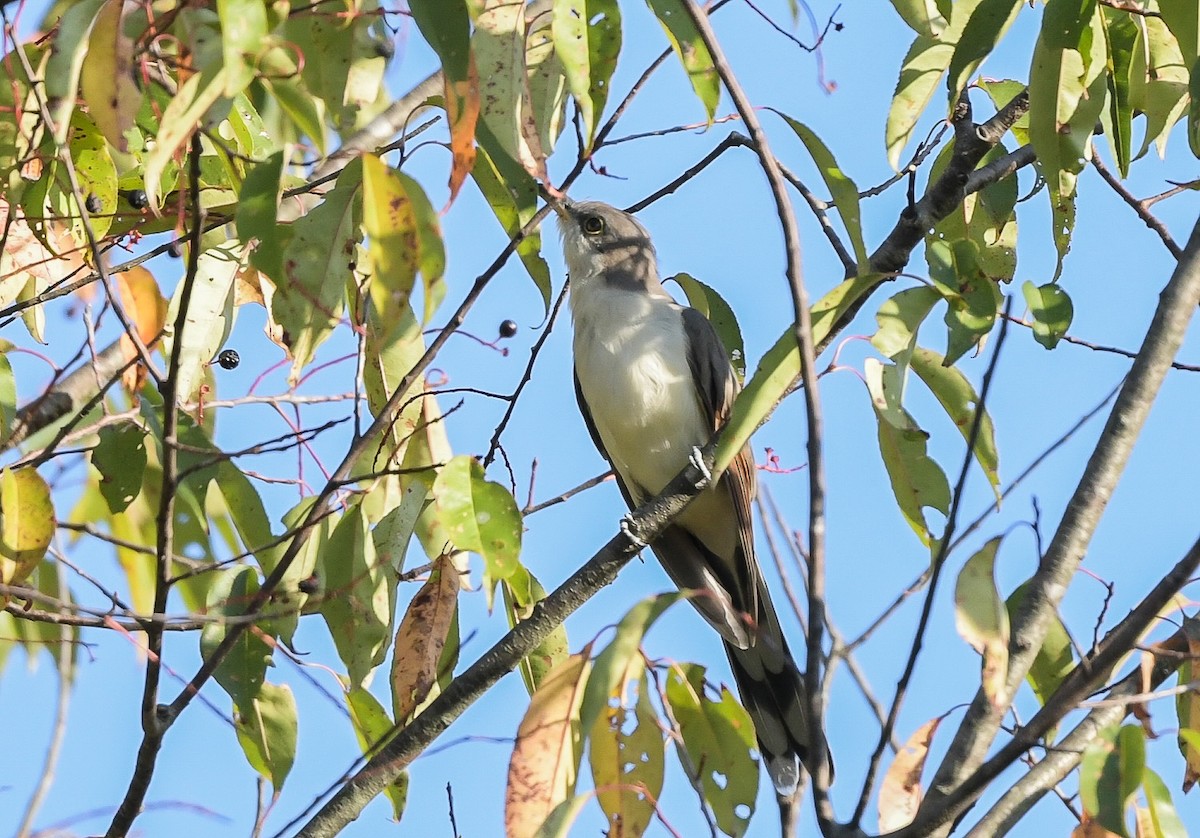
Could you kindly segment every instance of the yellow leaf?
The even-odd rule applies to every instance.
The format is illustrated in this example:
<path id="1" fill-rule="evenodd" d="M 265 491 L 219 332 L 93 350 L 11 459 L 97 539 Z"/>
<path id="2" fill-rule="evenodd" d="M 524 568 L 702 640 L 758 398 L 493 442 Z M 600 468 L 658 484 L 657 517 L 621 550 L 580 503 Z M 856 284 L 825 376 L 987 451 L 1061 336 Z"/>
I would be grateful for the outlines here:
<path id="1" fill-rule="evenodd" d="M 0 473 L 0 582 L 10 585 L 20 584 L 27 578 L 45 555 L 56 527 L 56 523 L 49 487 L 41 476 L 32 468 L 6 469 Z"/>
<path id="2" fill-rule="evenodd" d="M 506 835 L 510 838 L 533 838 L 553 809 L 573 792 L 580 756 L 579 708 L 589 668 L 588 655 L 581 653 L 569 657 L 553 670 L 532 697 L 529 708 L 520 725 L 509 767 L 506 791 L 505 812 Z"/>
<path id="3" fill-rule="evenodd" d="M 158 339 L 163 328 L 167 314 L 167 302 L 160 292 L 157 282 L 151 273 L 143 266 L 136 266 L 128 271 L 116 275 L 116 289 L 120 302 L 137 331 L 142 344 L 148 348 L 152 347 Z M 130 393 L 136 392 L 144 379 L 145 371 L 139 364 L 126 370 L 122 377 L 124 385 Z M 120 339 L 123 358 L 127 361 L 137 357 L 137 351 L 132 340 L 126 333 Z"/>
<path id="4" fill-rule="evenodd" d="M 938 717 L 927 722 L 911 735 L 888 769 L 881 787 L 878 807 L 880 832 L 891 832 L 909 825 L 914 818 L 923 796 L 920 780 L 931 743 L 942 717 Z"/>
<path id="5" fill-rule="evenodd" d="M 102 134 L 114 147 L 123 152 L 129 150 L 125 132 L 133 126 L 142 97 L 132 78 L 133 41 L 123 32 L 124 0 L 107 0 L 97 17 L 90 36 L 88 51 L 82 66 L 80 90 L 89 112 Z"/>

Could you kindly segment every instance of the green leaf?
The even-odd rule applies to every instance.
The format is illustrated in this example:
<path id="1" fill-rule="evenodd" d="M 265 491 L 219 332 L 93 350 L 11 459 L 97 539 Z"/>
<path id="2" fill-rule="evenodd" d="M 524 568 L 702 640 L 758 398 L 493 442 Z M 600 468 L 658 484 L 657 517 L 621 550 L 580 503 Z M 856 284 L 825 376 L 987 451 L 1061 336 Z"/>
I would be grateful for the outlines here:
<path id="1" fill-rule="evenodd" d="M 265 572 L 276 565 L 282 553 L 278 545 L 272 547 L 278 539 L 272 531 L 261 497 L 245 474 L 230 459 L 224 459 L 217 465 L 217 475 L 211 485 L 223 496 L 244 549 L 253 555 Z"/>
<path id="2" fill-rule="evenodd" d="M 66 144 L 70 119 L 78 98 L 77 94 L 84 60 L 88 51 L 88 40 L 104 0 L 81 0 L 70 5 L 59 20 L 53 47 L 44 74 L 46 93 L 55 125 L 55 142 L 60 146 Z"/>
<path id="3" fill-rule="evenodd" d="M 555 0 L 553 12 L 552 32 L 555 51 L 561 63 L 570 90 L 577 103 L 582 121 L 585 147 L 590 150 L 598 121 L 603 112 L 622 43 L 620 10 L 616 0 Z"/>
<path id="4" fill-rule="evenodd" d="M 1008 612 L 996 586 L 994 568 L 995 556 L 1001 541 L 1000 536 L 990 540 L 967 561 L 957 577 L 955 593 L 955 608 L 956 626 L 959 633 L 982 657 L 982 687 L 985 694 L 993 704 L 999 706 L 1004 697 L 1004 685 L 1008 667 L 1009 625 Z"/>
<path id="5" fill-rule="evenodd" d="M 776 111 L 789 125 L 805 146 L 817 167 L 845 226 L 854 250 L 858 273 L 863 274 L 870 270 L 869 259 L 863 238 L 858 187 L 840 168 L 832 153 L 816 134 L 805 125 L 781 113 Z"/>
<path id="6" fill-rule="evenodd" d="M 98 238 L 106 235 L 112 223 L 117 204 L 117 174 L 106 141 L 91 118 L 80 110 L 71 116 L 69 147 L 81 195 L 87 200 L 96 199 L 100 210 L 89 212 L 93 233 Z M 76 241 L 86 242 L 87 238 L 82 225 L 82 214 L 76 207 L 73 213 L 72 227 Z"/>
<path id="7" fill-rule="evenodd" d="M 373 304 L 367 307 L 365 327 L 365 359 L 363 377 L 369 408 L 373 416 L 380 416 L 390 398 L 425 350 L 425 342 L 410 305 L 393 306 L 389 299 L 387 311 L 379 312 Z M 402 459 L 420 424 L 423 408 L 428 398 L 414 398 L 424 387 L 424 380 L 419 376 L 410 384 L 401 409 L 388 429 L 383 448 L 369 450 L 359 468 L 364 473 L 377 473 L 391 458 Z"/>
<path id="8" fill-rule="evenodd" d="M 122 423 L 101 428 L 99 439 L 91 454 L 92 464 L 99 473 L 99 489 L 113 515 L 122 513 L 140 492 L 147 459 L 144 430 L 133 423 Z"/>
<path id="9" fill-rule="evenodd" d="M 709 699 L 704 688 L 705 668 L 694 664 L 673 664 L 668 674 L 666 692 L 673 716 L 679 724 L 684 748 L 677 748 L 682 758 L 686 754 L 685 769 L 690 776 L 699 775 L 705 800 L 711 807 L 718 826 L 728 836 L 743 836 L 755 809 L 759 772 L 752 753 L 757 747 L 752 720 L 727 689 L 722 687 L 719 703 Z"/>
<path id="10" fill-rule="evenodd" d="M 936 289 L 924 285 L 902 290 L 881 304 L 875 318 L 879 328 L 871 338 L 872 345 L 885 356 L 897 361 L 898 365 L 905 368 L 915 347 L 919 327 L 935 305 L 943 298 Z"/>
<path id="11" fill-rule="evenodd" d="M 1106 829 L 1121 836 L 1128 836 L 1124 814 L 1131 797 L 1142 783 L 1145 765 L 1145 734 L 1139 725 L 1118 726 L 1114 725 L 1102 730 L 1098 737 L 1084 752 L 1080 766 L 1079 791 L 1085 812 Z"/>
<path id="12" fill-rule="evenodd" d="M 715 456 L 714 477 L 719 476 L 748 441 L 759 425 L 764 422 L 800 375 L 800 355 L 793 327 L 789 325 L 760 361 L 754 374 L 735 401 L 730 419 L 722 433 Z M 821 345 L 843 313 L 847 311 L 865 294 L 885 279 L 881 274 L 867 274 L 843 281 L 814 304 L 811 309 L 814 344 Z"/>
<path id="13" fill-rule="evenodd" d="M 956 368 L 946 366 L 943 357 L 933 350 L 917 347 L 911 357 L 911 366 L 914 371 L 929 388 L 942 406 L 964 439 L 969 444 L 979 399 L 973 387 L 962 372 Z M 998 466 L 998 452 L 996 447 L 995 430 L 990 416 L 985 409 L 980 421 L 979 428 L 972 453 L 992 486 L 998 504 L 1000 500 Z"/>
<path id="14" fill-rule="evenodd" d="M 227 70 L 225 95 L 231 98 L 241 92 L 255 76 L 253 57 L 260 51 L 268 30 L 266 6 L 261 0 L 217 0 L 217 12 L 220 19 L 224 64 Z"/>
<path id="15" fill-rule="evenodd" d="M 589 795 L 576 795 L 560 802 L 552 810 L 536 833 L 535 838 L 570 838 L 574 824 L 579 815 L 590 800 Z"/>
<path id="16" fill-rule="evenodd" d="M 1048 349 L 1053 349 L 1069 329 L 1073 318 L 1073 304 L 1067 293 L 1057 283 L 1048 283 L 1039 287 L 1027 280 L 1022 284 L 1022 292 L 1033 318 L 1033 334 L 1038 343 Z"/>
<path id="17" fill-rule="evenodd" d="M 1191 100 L 1189 94 L 1190 64 L 1185 63 L 1178 41 L 1161 18 L 1149 17 L 1143 21 L 1148 58 L 1147 78 L 1137 105 L 1145 115 L 1145 133 L 1142 145 L 1135 157 L 1143 157 L 1152 143 L 1156 145 L 1160 157 L 1164 156 L 1167 142 L 1171 129 L 1179 120 L 1187 109 Z"/>
<path id="18" fill-rule="evenodd" d="M 214 677 L 238 707 L 251 707 L 264 682 L 266 670 L 272 656 L 272 649 L 261 636 L 262 629 L 251 626 L 240 632 L 232 648 L 216 668 Z M 252 599 L 259 590 L 259 579 L 253 568 L 243 568 L 218 571 L 207 600 L 209 617 L 237 618 L 246 614 Z M 205 624 L 200 637 L 201 654 L 207 661 L 226 637 L 227 628 L 221 621 Z"/>
<path id="19" fill-rule="evenodd" d="M 15 377 L 10 362 L 6 353 L 0 350 L 0 449 L 7 444 L 13 431 L 16 419 L 17 405 L 17 393 Z"/>
<path id="20" fill-rule="evenodd" d="M 977 84 L 991 99 L 997 111 L 1001 109 L 1019 94 L 1028 89 L 1025 83 L 1009 79 L 994 80 L 982 79 Z M 1027 111 L 1009 129 L 1020 145 L 1028 144 L 1029 116 Z"/>
<path id="21" fill-rule="evenodd" d="M 347 705 L 358 742 L 364 755 L 373 754 L 400 729 L 393 724 L 382 704 L 363 687 L 357 686 L 350 689 L 346 695 Z M 392 804 L 394 820 L 399 821 L 406 807 L 409 775 L 406 769 L 384 789 L 384 793 Z"/>
<path id="22" fill-rule="evenodd" d="M 695 92 L 705 109 L 707 119 L 711 125 L 720 97 L 720 78 L 711 56 L 692 19 L 679 0 L 647 0 L 648 5 L 658 18 L 670 41 L 673 50 L 681 62 Z"/>
<path id="23" fill-rule="evenodd" d="M 320 610 L 327 624 L 340 658 L 347 667 L 351 686 L 361 685 L 369 674 L 385 658 L 392 614 L 390 592 L 397 582 L 389 564 L 378 559 L 361 505 L 355 503 L 343 516 L 331 534 L 320 557 L 324 597 Z"/>
<path id="24" fill-rule="evenodd" d="M 954 45 L 919 33 L 905 56 L 889 110 L 885 130 L 885 141 L 888 160 L 894 169 L 898 169 L 900 155 L 912 136 L 918 121 L 931 100 L 939 82 L 953 55 Z"/>
<path id="25" fill-rule="evenodd" d="M 425 309 L 423 322 L 427 324 L 446 293 L 443 281 L 445 257 L 437 215 L 418 183 L 406 174 L 393 170 L 374 155 L 363 155 L 363 225 L 371 239 L 369 250 L 374 268 L 371 289 L 377 308 L 386 312 L 390 306 L 407 304 L 419 270 L 423 281 Z"/>
<path id="26" fill-rule="evenodd" d="M 560 624 L 527 656 L 520 661 L 519 669 L 527 690 L 532 695 L 551 670 L 569 656 L 569 645 L 565 625 Z M 510 628 L 533 615 L 535 605 L 546 597 L 546 591 L 537 578 L 523 567 L 518 567 L 517 571 L 501 584 Z"/>
<path id="27" fill-rule="evenodd" d="M 1132 156 L 1132 122 L 1135 91 L 1146 75 L 1145 46 L 1143 40 L 1144 26 L 1136 16 L 1104 6 L 1100 11 L 1104 30 L 1108 65 L 1107 84 L 1109 96 L 1109 107 L 1104 113 L 1105 134 L 1122 178 L 1127 177 Z"/>
<path id="28" fill-rule="evenodd" d="M 54 534 L 56 522 L 49 486 L 34 468 L 25 467 L 17 469 L 7 468 L 0 472 L 0 584 L 19 585 L 28 577 L 46 554 Z"/>
<path id="29" fill-rule="evenodd" d="M 938 291 L 947 299 L 948 305 L 944 319 L 948 330 L 945 364 L 953 364 L 968 351 L 976 347 L 992 330 L 1002 298 L 997 284 L 981 271 L 978 261 L 978 248 L 972 241 L 960 240 L 950 243 L 935 241 L 926 247 L 926 255 L 929 263 L 930 277 Z"/>
<path id="30" fill-rule="evenodd" d="M 1106 101 L 1106 54 L 1104 32 L 1095 0 L 1048 0 L 1041 30 L 1034 51 L 1029 88 L 1030 138 L 1047 181 L 1052 200 L 1056 204 L 1074 195 L 1077 177 L 1091 153 L 1091 138 Z"/>
<path id="31" fill-rule="evenodd" d="M 513 236 L 534 217 L 538 208 L 538 189 L 536 181 L 523 169 L 504 156 L 495 159 L 485 150 L 482 139 L 472 174 L 473 179 L 507 234 Z M 517 244 L 517 254 L 541 295 L 545 313 L 549 312 L 552 286 L 549 269 L 541 254 L 541 232 L 535 231 Z M 486 127 L 479 126 L 481 136 L 486 133 Z"/>
<path id="32" fill-rule="evenodd" d="M 940 467 L 926 453 L 927 435 L 899 405 L 901 384 L 896 367 L 867 358 L 865 368 L 867 385 L 877 417 L 879 447 L 899 509 L 923 543 L 930 545 L 933 537 L 925 520 L 923 508 L 930 507 L 946 515 L 949 509 L 950 493 L 948 481 Z"/>
<path id="33" fill-rule="evenodd" d="M 518 568 L 522 534 L 521 516 L 514 498 L 503 486 L 486 480 L 482 467 L 474 458 L 463 455 L 454 458 L 441 469 L 434 484 L 433 493 L 438 516 L 456 548 L 477 553 L 484 559 L 487 574 L 494 580 L 508 579 Z"/>
<path id="34" fill-rule="evenodd" d="M 730 363 L 740 383 L 745 376 L 745 355 L 742 334 L 733 310 L 713 288 L 685 273 L 681 273 L 667 279 L 677 283 L 684 292 L 690 306 L 701 312 L 712 324 L 723 344 L 730 359 Z"/>
<path id="35" fill-rule="evenodd" d="M 1050 621 L 1045 638 L 1026 677 L 1040 703 L 1044 705 L 1074 667 L 1075 663 L 1070 637 L 1061 619 L 1055 613 Z M 1015 618 L 1030 585 L 1028 581 L 1023 583 L 1010 595 L 1006 603 L 1010 622 Z"/>
<path id="36" fill-rule="evenodd" d="M 947 19 L 934 0 L 891 0 L 893 7 L 908 26 L 917 34 L 932 38 L 938 35 L 947 25 Z"/>
<path id="37" fill-rule="evenodd" d="M 246 243 L 256 242 L 250 256 L 251 265 L 264 273 L 275 283 L 281 282 L 284 276 L 283 263 L 284 250 L 292 234 L 292 226 L 277 224 L 278 211 L 283 189 L 282 181 L 284 154 L 282 149 L 251 168 L 246 176 L 239 193 L 236 215 L 237 238 Z"/>
<path id="38" fill-rule="evenodd" d="M 640 647 L 645 634 L 658 618 L 672 605 L 685 596 L 680 592 L 673 592 L 649 597 L 641 601 L 626 613 L 619 622 L 613 639 L 596 658 L 583 697 L 580 712 L 582 730 L 590 731 L 604 708 L 614 699 L 623 699 L 628 681 L 640 677 L 643 664 Z"/>
<path id="39" fill-rule="evenodd" d="M 949 90 L 949 101 L 952 108 L 982 63 L 991 53 L 1013 24 L 1022 7 L 1026 5 L 1025 0 L 981 0 L 969 17 L 955 48 L 949 66 L 948 84 Z"/>
<path id="40" fill-rule="evenodd" d="M 636 702 L 632 706 L 624 701 L 605 707 L 589 735 L 589 760 L 598 801 L 608 820 L 608 828 L 612 835 L 642 835 L 655 812 L 655 805 L 662 790 L 665 765 L 664 739 L 655 710 L 649 699 L 650 689 L 648 677 L 643 673 L 639 683 Z"/>
<path id="41" fill-rule="evenodd" d="M 300 587 L 319 580 L 313 577 L 331 535 L 340 517 L 335 513 L 322 517 L 315 525 L 282 577 L 272 596 L 270 611 L 273 616 L 269 623 L 270 631 L 291 644 L 302 611 L 310 595 Z M 292 532 L 303 522 L 315 500 L 315 495 L 302 500 L 282 517 L 284 532 Z M 264 551 L 257 557 L 264 574 L 271 574 L 289 541 L 274 549 Z"/>
<path id="42" fill-rule="evenodd" d="M 183 282 L 179 283 L 169 305 L 166 321 L 170 334 L 163 336 L 164 355 L 170 358 L 178 341 L 179 371 L 176 383 L 176 396 L 179 403 L 194 401 L 204 380 L 208 365 L 230 334 L 236 314 L 235 301 L 235 277 L 244 265 L 245 249 L 235 240 L 224 245 L 207 249 L 199 255 L 197 271 L 191 290 L 182 336 L 173 334 L 173 325 L 176 321 L 184 286 Z"/>
<path id="43" fill-rule="evenodd" d="M 1187 838 L 1188 831 L 1182 822 L 1173 804 L 1170 792 L 1160 776 L 1150 768 L 1145 767 L 1143 777 L 1143 788 L 1149 808 L 1151 820 L 1155 829 L 1155 838 Z"/>
<path id="44" fill-rule="evenodd" d="M 235 707 L 235 723 L 238 739 L 251 766 L 271 783 L 276 793 L 282 788 L 295 760 L 298 729 L 297 707 L 291 688 L 286 685 L 275 685 L 264 681 L 257 695 L 247 707 Z"/>
<path id="45" fill-rule="evenodd" d="M 959 204 L 936 224 L 932 232 L 926 236 L 926 245 L 939 240 L 952 244 L 960 240 L 968 240 L 975 245 L 973 262 L 983 276 L 996 282 L 1011 280 L 1016 272 L 1017 221 L 1015 211 L 1018 194 L 1017 177 L 1007 177 L 989 185 L 978 192 L 965 196 Z M 934 181 L 942 174 L 952 158 L 954 146 L 950 144 L 938 155 L 930 171 L 929 178 Z M 979 165 L 984 166 L 1006 156 L 1007 149 L 998 144 L 986 153 Z"/>
<path id="46" fill-rule="evenodd" d="M 323 202 L 294 223 L 292 235 L 283 251 L 283 278 L 277 283 L 269 306 L 273 319 L 283 330 L 283 337 L 293 357 L 289 380 L 294 385 L 299 379 L 301 370 L 311 361 L 318 346 L 326 340 L 341 319 L 348 277 L 352 275 L 357 256 L 356 246 L 362 237 L 361 164 L 357 160 L 351 162 L 338 177 L 336 185 Z"/>
<path id="47" fill-rule="evenodd" d="M 526 36 L 525 59 L 529 105 L 528 119 L 532 120 L 542 149 L 547 156 L 552 153 L 564 126 L 568 96 L 568 83 L 561 60 L 556 51 L 552 33 L 553 17 L 537 16 L 529 21 L 529 29 Z M 606 89 L 606 82 L 596 90 L 603 93 Z M 465 179 L 465 168 L 462 174 Z"/>

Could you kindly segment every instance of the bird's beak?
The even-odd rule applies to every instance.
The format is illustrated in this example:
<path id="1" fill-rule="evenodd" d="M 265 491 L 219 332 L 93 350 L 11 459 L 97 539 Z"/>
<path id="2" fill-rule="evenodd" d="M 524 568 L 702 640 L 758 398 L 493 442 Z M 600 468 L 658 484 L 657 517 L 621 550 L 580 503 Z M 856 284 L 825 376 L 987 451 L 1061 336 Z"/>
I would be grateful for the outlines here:
<path id="1" fill-rule="evenodd" d="M 566 198 L 561 198 L 551 195 L 547 195 L 546 200 L 549 205 L 562 221 L 566 222 L 574 219 L 571 210 L 572 203 Z"/>

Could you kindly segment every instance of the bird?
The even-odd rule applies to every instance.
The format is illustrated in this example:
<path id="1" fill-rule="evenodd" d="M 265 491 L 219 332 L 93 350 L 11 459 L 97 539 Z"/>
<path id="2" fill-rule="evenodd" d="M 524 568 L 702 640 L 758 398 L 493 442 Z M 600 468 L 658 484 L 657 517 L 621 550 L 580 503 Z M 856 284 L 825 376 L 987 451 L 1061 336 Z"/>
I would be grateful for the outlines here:
<path id="1" fill-rule="evenodd" d="M 677 303 L 664 288 L 658 273 L 656 252 L 648 230 L 633 215 L 603 203 L 554 197 L 549 201 L 557 215 L 570 286 L 575 395 L 593 444 L 610 464 L 630 510 L 660 493 L 726 422 L 739 387 L 726 351 L 713 325 L 700 311 Z M 760 752 L 778 796 L 789 797 L 797 790 L 810 742 L 804 679 L 790 651 L 755 554 L 751 506 L 756 493 L 756 467 L 748 444 L 715 483 L 705 488 L 649 546 L 677 587 L 699 592 L 688 599 L 721 637 L 743 704 L 754 723 Z"/>

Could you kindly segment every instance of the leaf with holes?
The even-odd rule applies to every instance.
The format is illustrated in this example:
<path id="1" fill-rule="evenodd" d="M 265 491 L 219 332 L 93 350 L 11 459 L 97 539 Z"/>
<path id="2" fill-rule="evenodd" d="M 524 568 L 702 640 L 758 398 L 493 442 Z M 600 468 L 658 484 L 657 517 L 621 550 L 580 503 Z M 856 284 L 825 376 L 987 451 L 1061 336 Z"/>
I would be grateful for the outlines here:
<path id="1" fill-rule="evenodd" d="M 757 748 L 752 720 L 726 687 L 722 688 L 719 701 L 712 701 L 705 693 L 705 668 L 694 664 L 672 664 L 667 677 L 666 696 L 674 718 L 678 723 L 683 743 L 677 750 L 688 774 L 694 777 L 698 773 L 705 800 L 712 808 L 718 827 L 728 836 L 744 835 L 754 811 L 759 777 L 757 763 L 752 754 Z"/>
<path id="2" fill-rule="evenodd" d="M 1048 349 L 1053 349 L 1069 329 L 1073 318 L 1073 304 L 1067 292 L 1056 283 L 1048 283 L 1039 287 L 1027 280 L 1022 284 L 1022 292 L 1033 318 L 1033 334 L 1038 343 Z"/>
<path id="3" fill-rule="evenodd" d="M 598 121 L 603 112 L 622 43 L 620 8 L 615 0 L 557 0 L 554 4 L 552 30 L 553 42 L 570 90 L 578 106 L 583 125 L 584 146 L 590 150 Z"/>
<path id="4" fill-rule="evenodd" d="M 608 821 L 609 835 L 642 836 L 654 814 L 656 802 L 662 789 L 665 766 L 664 738 L 655 710 L 649 699 L 650 687 L 648 678 L 644 672 L 638 683 L 637 698 L 630 703 L 623 701 L 604 707 L 589 735 L 589 761 L 598 802 Z"/>

